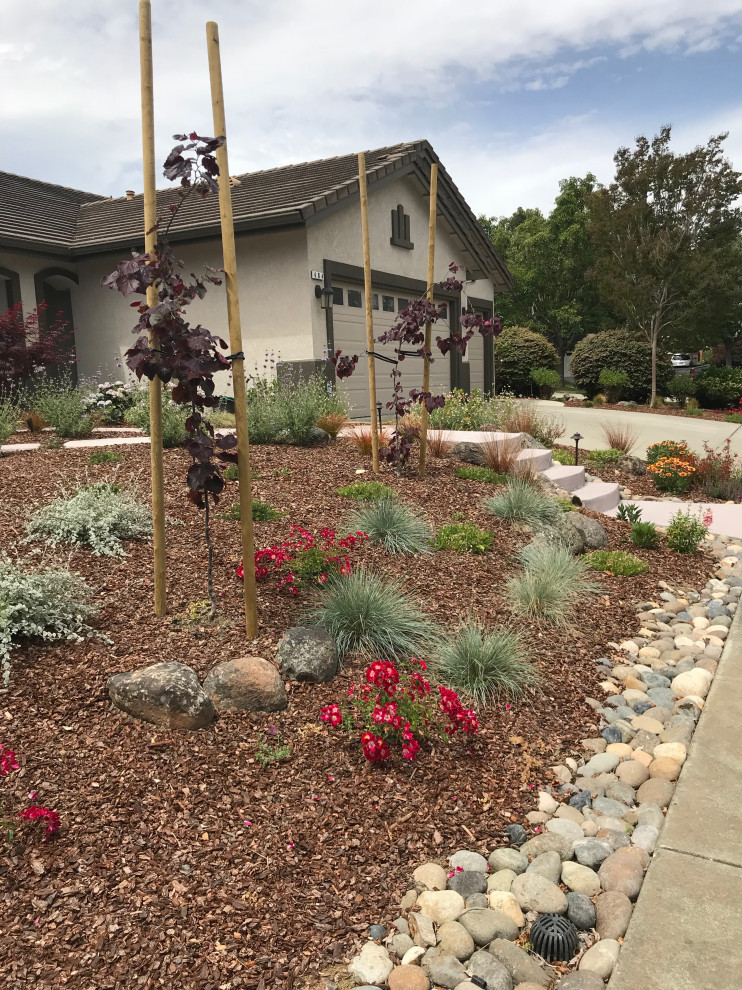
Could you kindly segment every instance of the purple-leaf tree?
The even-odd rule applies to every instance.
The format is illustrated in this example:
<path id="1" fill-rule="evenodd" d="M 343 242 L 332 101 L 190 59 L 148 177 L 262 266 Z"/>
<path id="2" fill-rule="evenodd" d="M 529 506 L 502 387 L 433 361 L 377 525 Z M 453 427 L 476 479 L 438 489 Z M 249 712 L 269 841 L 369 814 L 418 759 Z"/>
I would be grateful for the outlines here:
<path id="1" fill-rule="evenodd" d="M 69 347 L 70 325 L 58 316 L 52 320 L 46 315 L 47 303 L 41 303 L 24 320 L 20 302 L 0 315 L 0 392 L 15 395 L 15 390 L 26 380 L 36 373 L 47 370 L 50 366 L 62 364 L 73 364 L 74 360 Z"/>
<path id="2" fill-rule="evenodd" d="M 398 312 L 395 325 L 375 339 L 382 344 L 394 344 L 396 357 L 391 374 L 393 397 L 386 405 L 395 415 L 395 429 L 388 447 L 379 451 L 379 456 L 400 470 L 408 463 L 418 429 L 400 425 L 400 419 L 408 413 L 414 405 L 425 405 L 428 413 L 445 405 L 445 397 L 413 387 L 406 396 L 402 386 L 400 364 L 407 356 L 422 357 L 426 356 L 425 341 L 425 327 L 445 318 L 445 306 L 436 304 L 423 295 Z M 464 357 L 469 342 L 477 331 L 484 337 L 499 335 L 503 327 L 498 316 L 488 320 L 481 316 L 465 312 L 459 319 L 460 328 L 454 332 L 452 328 L 446 337 L 436 336 L 436 344 L 441 354 L 447 355 L 453 348 Z M 337 350 L 332 358 L 338 378 L 350 377 L 359 359 L 357 355 L 350 357 Z M 436 285 L 439 289 L 450 292 L 461 292 L 466 283 L 455 276 L 461 268 L 451 261 L 449 265 L 449 276 Z M 432 364 L 432 354 L 428 351 L 427 355 Z"/>
<path id="3" fill-rule="evenodd" d="M 186 318 L 187 308 L 194 300 L 204 298 L 208 284 L 221 285 L 217 271 L 206 268 L 201 275 L 184 276 L 183 263 L 175 258 L 167 239 L 170 228 L 180 208 L 190 195 L 206 196 L 218 192 L 217 176 L 219 172 L 214 153 L 224 142 L 224 137 L 208 138 L 192 133 L 173 136 L 178 142 L 164 163 L 164 175 L 171 180 L 179 180 L 178 201 L 169 205 L 167 222 L 159 216 L 156 225 L 158 239 L 154 254 L 135 254 L 118 264 L 116 270 L 100 283 L 123 294 L 145 296 L 150 285 L 156 288 L 157 300 L 152 307 L 144 301 L 132 302 L 140 318 L 133 330 L 138 339 L 126 353 L 126 364 L 139 378 L 158 379 L 164 384 L 174 382 L 170 395 L 174 402 L 190 407 L 190 414 L 186 420 L 186 438 L 183 445 L 191 458 L 186 479 L 189 500 L 205 513 L 205 535 L 208 552 L 207 585 L 213 616 L 217 602 L 213 586 L 213 550 L 210 534 L 210 502 L 217 503 L 224 486 L 223 469 L 225 462 L 237 462 L 236 439 L 233 435 L 218 436 L 203 412 L 218 405 L 213 374 L 230 369 L 230 361 L 221 351 L 227 350 L 226 342 L 199 324 L 193 327 Z"/>

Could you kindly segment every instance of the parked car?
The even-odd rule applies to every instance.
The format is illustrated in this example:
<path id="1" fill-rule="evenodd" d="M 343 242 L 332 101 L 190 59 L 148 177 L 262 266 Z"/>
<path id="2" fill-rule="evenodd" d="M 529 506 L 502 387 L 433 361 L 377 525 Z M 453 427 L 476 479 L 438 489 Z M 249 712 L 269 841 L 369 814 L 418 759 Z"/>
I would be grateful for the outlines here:
<path id="1" fill-rule="evenodd" d="M 671 357 L 671 363 L 673 368 L 690 368 L 693 363 L 691 354 L 687 353 L 674 353 Z"/>

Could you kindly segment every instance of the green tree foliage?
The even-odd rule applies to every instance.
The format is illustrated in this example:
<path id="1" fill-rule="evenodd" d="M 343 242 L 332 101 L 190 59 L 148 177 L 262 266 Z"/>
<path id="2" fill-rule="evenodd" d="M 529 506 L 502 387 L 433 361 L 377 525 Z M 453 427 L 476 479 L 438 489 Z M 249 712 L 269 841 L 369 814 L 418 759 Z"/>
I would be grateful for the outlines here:
<path id="1" fill-rule="evenodd" d="M 517 395 L 531 395 L 533 384 L 530 371 L 535 368 L 556 369 L 558 362 L 557 352 L 553 346 L 543 335 L 523 327 L 506 327 L 495 340 L 495 365 L 497 388 L 510 390 Z"/>
<path id="2" fill-rule="evenodd" d="M 735 203 L 742 192 L 740 175 L 723 156 L 724 133 L 710 138 L 707 144 L 682 155 L 670 150 L 671 128 L 665 125 L 652 140 L 638 136 L 635 149 L 619 148 L 614 158 L 616 169 L 615 180 L 607 189 L 599 189 L 588 196 L 589 230 L 597 256 L 591 274 L 603 296 L 627 322 L 630 328 L 641 332 L 649 343 L 652 357 L 651 402 L 657 398 L 657 351 L 661 343 L 697 337 L 701 324 L 708 321 L 708 295 L 725 280 L 742 222 L 742 213 Z"/>
<path id="3" fill-rule="evenodd" d="M 577 344 L 572 355 L 571 367 L 575 383 L 591 397 L 600 391 L 599 377 L 605 368 L 620 369 L 628 376 L 628 385 L 624 387 L 622 394 L 624 399 L 645 402 L 652 390 L 653 376 L 651 347 L 642 334 L 624 329 L 614 329 L 587 336 Z M 673 374 L 668 356 L 661 353 L 654 369 L 655 381 L 664 393 Z"/>

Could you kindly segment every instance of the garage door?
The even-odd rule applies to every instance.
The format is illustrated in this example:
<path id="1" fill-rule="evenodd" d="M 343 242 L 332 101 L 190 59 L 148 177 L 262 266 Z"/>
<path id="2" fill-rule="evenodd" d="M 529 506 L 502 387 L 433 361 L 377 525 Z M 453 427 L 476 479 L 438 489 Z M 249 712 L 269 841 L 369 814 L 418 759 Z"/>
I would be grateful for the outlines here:
<path id="1" fill-rule="evenodd" d="M 369 419 L 369 400 L 366 349 L 366 329 L 363 286 L 338 283 L 333 285 L 334 296 L 333 311 L 334 345 L 345 354 L 359 354 L 359 360 L 355 373 L 342 381 L 351 402 L 351 417 Z M 397 312 L 408 304 L 408 299 L 392 291 L 373 287 L 374 339 L 395 324 Z M 450 391 L 450 357 L 441 355 L 433 344 L 434 359 L 431 365 L 431 392 L 444 393 Z M 391 414 L 385 404 L 392 400 L 391 364 L 376 360 L 377 400 L 383 403 L 382 415 L 386 418 Z M 401 362 L 402 384 L 406 395 L 412 387 L 422 388 L 423 360 L 418 357 L 407 357 Z M 448 319 L 440 321 L 433 326 L 433 342 L 436 335 L 445 336 L 448 332 Z M 394 358 L 394 346 L 375 343 L 374 350 L 378 354 Z"/>

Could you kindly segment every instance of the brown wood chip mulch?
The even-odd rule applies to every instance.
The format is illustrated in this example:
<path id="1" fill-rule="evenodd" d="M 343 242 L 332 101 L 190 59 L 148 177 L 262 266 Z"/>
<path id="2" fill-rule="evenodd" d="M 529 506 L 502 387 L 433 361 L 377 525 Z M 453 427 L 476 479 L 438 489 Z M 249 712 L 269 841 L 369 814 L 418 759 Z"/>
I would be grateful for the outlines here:
<path id="1" fill-rule="evenodd" d="M 3 987 L 144 988 L 280 988 L 324 986 L 320 970 L 345 959 L 370 923 L 389 919 L 415 865 L 465 847 L 488 852 L 503 839 L 503 826 L 534 807 L 534 790 L 549 779 L 548 766 L 578 751 L 579 739 L 596 731 L 584 696 L 599 694 L 594 660 L 608 652 L 607 642 L 636 633 L 635 603 L 656 596 L 660 579 L 685 588 L 702 588 L 710 571 L 708 557 L 631 549 L 651 563 L 649 574 L 631 578 L 599 577 L 603 592 L 581 610 L 571 630 L 538 629 L 511 617 L 503 595 L 506 579 L 516 571 L 514 552 L 527 537 L 485 513 L 480 501 L 493 487 L 455 478 L 453 463 L 434 459 L 427 480 L 382 478 L 438 525 L 460 514 L 495 532 L 494 548 L 481 557 L 440 552 L 426 558 L 394 558 L 367 543 L 353 552 L 353 560 L 399 577 L 423 596 L 430 619 L 451 627 L 469 613 L 491 625 L 510 622 L 521 631 L 543 676 L 543 688 L 507 708 L 505 701 L 481 713 L 481 734 L 405 761 L 397 754 L 382 770 L 365 763 L 358 744 L 330 731 L 319 719 L 320 706 L 339 699 L 366 664 L 355 658 L 330 685 L 290 685 L 290 708 L 276 715 L 229 714 L 199 733 L 162 731 L 110 709 L 105 684 L 111 673 L 175 659 L 204 674 L 214 663 L 250 653 L 273 658 L 281 631 L 296 623 L 308 599 L 278 594 L 274 580 L 258 584 L 261 631 L 258 643 L 246 643 L 241 625 L 239 523 L 214 520 L 216 588 L 222 596 L 224 623 L 203 630 L 181 621 L 189 603 L 206 598 L 201 515 L 184 501 L 185 454 L 168 450 L 166 460 L 170 618 L 152 616 L 151 546 L 129 543 L 127 558 L 97 558 L 86 550 L 41 553 L 44 563 L 66 561 L 94 587 L 102 609 L 98 625 L 114 643 L 33 645 L 15 652 L 10 689 L 0 694 L 0 742 L 17 752 L 23 770 L 0 781 L 0 798 L 7 811 L 18 810 L 30 790 L 62 816 L 62 832 L 50 843 L 21 838 L 0 850 L 0 976 Z M 324 525 L 341 529 L 354 505 L 333 490 L 356 479 L 368 461 L 342 441 L 326 449 L 254 448 L 255 495 L 289 514 L 284 519 L 256 525 L 258 547 L 284 539 L 292 522 L 318 532 Z M 0 460 L 0 529 L 6 550 L 18 550 L 30 508 L 83 480 L 122 479 L 147 497 L 149 450 L 130 446 L 119 465 L 89 466 L 89 450 L 17 454 Z M 257 746 L 270 724 L 292 748 L 289 760 L 263 768 L 255 758 Z M 611 548 L 622 547 L 628 524 L 596 516 L 608 528 Z M 222 503 L 225 508 L 238 499 L 232 483 Z"/>

